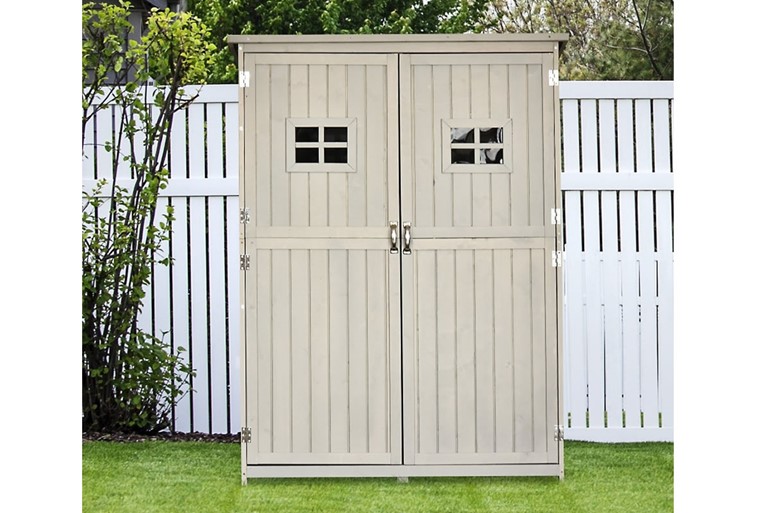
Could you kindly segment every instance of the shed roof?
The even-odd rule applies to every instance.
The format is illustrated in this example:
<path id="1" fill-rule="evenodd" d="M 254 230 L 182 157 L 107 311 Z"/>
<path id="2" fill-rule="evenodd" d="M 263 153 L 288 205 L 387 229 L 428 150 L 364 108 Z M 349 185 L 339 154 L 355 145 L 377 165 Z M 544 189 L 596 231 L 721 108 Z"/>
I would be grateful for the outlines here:
<path id="1" fill-rule="evenodd" d="M 451 43 L 464 44 L 480 43 L 513 44 L 518 43 L 539 44 L 546 43 L 550 44 L 557 43 L 560 48 L 565 44 L 569 36 L 563 33 L 487 33 L 481 34 L 361 34 L 331 35 L 327 34 L 311 35 L 229 35 L 226 40 L 232 52 L 236 53 L 239 45 L 270 46 L 274 48 L 283 47 L 302 46 L 304 51 L 308 51 L 309 45 L 329 45 L 333 47 L 352 46 L 350 45 L 372 47 L 372 51 L 387 51 L 388 45 L 396 45 L 402 47 L 410 45 L 423 45 L 428 46 L 433 43 Z"/>

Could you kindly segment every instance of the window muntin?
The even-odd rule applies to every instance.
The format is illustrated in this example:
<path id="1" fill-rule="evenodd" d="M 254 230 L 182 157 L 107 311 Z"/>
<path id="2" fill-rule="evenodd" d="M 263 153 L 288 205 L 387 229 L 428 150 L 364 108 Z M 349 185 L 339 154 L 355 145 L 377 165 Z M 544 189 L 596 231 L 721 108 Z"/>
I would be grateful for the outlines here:
<path id="1" fill-rule="evenodd" d="M 442 171 L 450 173 L 495 172 L 512 172 L 511 159 L 512 154 L 511 129 L 511 119 L 468 120 L 446 119 L 442 121 Z"/>
<path id="2" fill-rule="evenodd" d="M 288 118 L 286 134 L 287 164 L 286 171 L 291 172 L 355 172 L 356 140 L 356 118 Z"/>

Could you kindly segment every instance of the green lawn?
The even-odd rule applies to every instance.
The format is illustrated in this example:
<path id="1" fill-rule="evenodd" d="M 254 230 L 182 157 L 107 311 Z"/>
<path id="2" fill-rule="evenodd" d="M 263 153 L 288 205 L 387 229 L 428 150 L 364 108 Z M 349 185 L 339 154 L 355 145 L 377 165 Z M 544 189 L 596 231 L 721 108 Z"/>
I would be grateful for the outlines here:
<path id="1" fill-rule="evenodd" d="M 565 446 L 566 479 L 562 483 L 556 478 L 411 478 L 409 483 L 398 483 L 395 478 L 332 479 L 292 479 L 250 480 L 247 487 L 240 486 L 240 445 L 202 442 L 172 442 L 150 441 L 130 443 L 83 442 L 83 512 L 187 513 L 206 512 L 399 512 L 507 512 L 570 512 L 673 512 L 673 444 L 657 443 L 611 445 L 569 442 Z"/>

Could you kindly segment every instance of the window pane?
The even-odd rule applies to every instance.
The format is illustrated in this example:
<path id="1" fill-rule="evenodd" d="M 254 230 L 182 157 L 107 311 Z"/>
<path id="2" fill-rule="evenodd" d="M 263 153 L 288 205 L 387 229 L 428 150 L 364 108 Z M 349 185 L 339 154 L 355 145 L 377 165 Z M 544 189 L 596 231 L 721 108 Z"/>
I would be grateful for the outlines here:
<path id="1" fill-rule="evenodd" d="M 450 142 L 455 143 L 474 143 L 474 128 L 451 128 L 451 137 Z"/>
<path id="2" fill-rule="evenodd" d="M 347 163 L 347 148 L 324 148 L 324 163 Z"/>
<path id="3" fill-rule="evenodd" d="M 479 138 L 481 143 L 503 143 L 503 129 L 499 127 L 492 127 L 490 128 L 479 128 L 480 136 Z"/>
<path id="4" fill-rule="evenodd" d="M 486 149 L 479 149 L 479 164 L 503 164 L 503 150 L 500 148 L 488 148 Z"/>
<path id="5" fill-rule="evenodd" d="M 295 127 L 295 142 L 319 142 L 319 131 L 318 127 Z"/>
<path id="6" fill-rule="evenodd" d="M 324 142 L 347 142 L 347 127 L 324 127 Z"/>
<path id="7" fill-rule="evenodd" d="M 295 148 L 295 159 L 297 163 L 319 163 L 319 148 Z"/>
<path id="8" fill-rule="evenodd" d="M 451 149 L 451 164 L 474 164 L 474 149 Z"/>

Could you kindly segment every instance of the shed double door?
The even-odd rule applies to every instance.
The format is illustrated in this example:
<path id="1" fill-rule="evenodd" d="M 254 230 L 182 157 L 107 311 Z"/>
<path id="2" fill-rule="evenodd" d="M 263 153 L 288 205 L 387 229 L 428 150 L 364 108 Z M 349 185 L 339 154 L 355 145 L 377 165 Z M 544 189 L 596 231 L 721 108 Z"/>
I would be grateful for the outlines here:
<path id="1" fill-rule="evenodd" d="M 558 444 L 552 440 L 558 412 L 556 273 L 550 262 L 556 235 L 548 214 L 555 203 L 553 94 L 546 81 L 551 54 L 315 54 L 246 54 L 243 61 L 254 85 L 243 90 L 245 146 L 241 198 L 252 219 L 243 227 L 243 251 L 250 257 L 250 269 L 244 273 L 245 419 L 253 437 L 245 446 L 247 465 L 434 465 L 558 463 Z"/>

